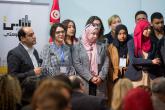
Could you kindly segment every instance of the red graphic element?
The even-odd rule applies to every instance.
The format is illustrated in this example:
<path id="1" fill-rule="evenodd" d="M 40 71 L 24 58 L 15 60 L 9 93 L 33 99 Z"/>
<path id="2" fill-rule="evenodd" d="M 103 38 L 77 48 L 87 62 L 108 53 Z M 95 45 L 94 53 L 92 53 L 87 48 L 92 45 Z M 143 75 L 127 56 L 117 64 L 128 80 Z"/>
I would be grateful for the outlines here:
<path id="1" fill-rule="evenodd" d="M 60 21 L 60 13 L 59 4 L 59 0 L 53 0 L 53 3 L 50 14 L 50 24 L 52 25 L 54 23 L 59 23 Z M 50 36 L 49 40 L 50 44 L 52 42 L 52 38 Z"/>
<path id="2" fill-rule="evenodd" d="M 60 15 L 59 2 L 58 0 L 53 0 L 53 3 L 50 14 L 50 23 L 52 24 L 58 22 L 60 22 Z"/>

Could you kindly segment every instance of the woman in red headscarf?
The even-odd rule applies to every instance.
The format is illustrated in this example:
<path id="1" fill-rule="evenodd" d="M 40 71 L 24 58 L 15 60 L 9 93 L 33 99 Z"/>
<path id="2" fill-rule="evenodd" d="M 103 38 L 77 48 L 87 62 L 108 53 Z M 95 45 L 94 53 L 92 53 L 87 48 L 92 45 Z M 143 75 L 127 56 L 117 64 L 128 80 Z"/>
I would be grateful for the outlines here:
<path id="1" fill-rule="evenodd" d="M 154 70 L 158 68 L 160 63 L 161 63 L 159 57 L 157 50 L 154 43 L 151 43 L 150 34 L 151 30 L 150 29 L 150 23 L 146 20 L 140 20 L 136 25 L 134 32 L 134 38 L 128 42 L 128 52 L 130 59 L 130 63 L 128 67 L 128 69 L 125 74 L 125 76 L 131 80 L 132 80 L 134 87 L 141 86 L 149 86 L 150 84 L 150 79 L 153 79 L 157 77 L 161 76 L 161 74 L 159 74 Z"/>

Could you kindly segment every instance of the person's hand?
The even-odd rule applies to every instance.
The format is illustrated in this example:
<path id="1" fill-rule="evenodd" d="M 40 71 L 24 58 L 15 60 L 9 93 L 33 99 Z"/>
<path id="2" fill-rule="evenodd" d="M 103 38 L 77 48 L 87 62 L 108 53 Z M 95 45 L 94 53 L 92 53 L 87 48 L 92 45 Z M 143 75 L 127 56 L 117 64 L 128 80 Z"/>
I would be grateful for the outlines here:
<path id="1" fill-rule="evenodd" d="M 156 65 L 160 64 L 160 58 L 154 58 L 152 61 L 153 64 L 158 64 Z"/>
<path id="2" fill-rule="evenodd" d="M 90 81 L 95 84 L 96 84 L 97 77 L 93 76 L 95 77 L 92 77 Z"/>
<path id="3" fill-rule="evenodd" d="M 102 83 L 102 79 L 98 76 L 96 81 L 96 85 L 100 85 Z"/>
<path id="4" fill-rule="evenodd" d="M 127 70 L 127 67 L 124 67 L 122 68 L 124 72 L 125 71 Z"/>
<path id="5" fill-rule="evenodd" d="M 42 67 L 38 67 L 34 68 L 35 75 L 40 75 L 42 71 Z"/>

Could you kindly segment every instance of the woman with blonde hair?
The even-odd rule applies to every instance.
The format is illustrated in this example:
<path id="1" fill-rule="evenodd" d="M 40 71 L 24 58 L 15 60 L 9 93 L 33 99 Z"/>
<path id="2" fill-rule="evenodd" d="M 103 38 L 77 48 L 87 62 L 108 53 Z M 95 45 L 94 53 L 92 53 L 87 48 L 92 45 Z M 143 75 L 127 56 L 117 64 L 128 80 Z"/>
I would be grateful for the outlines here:
<path id="1" fill-rule="evenodd" d="M 19 82 L 16 78 L 11 76 L 12 75 L 6 74 L 2 75 L 0 75 L 0 110 L 20 110 L 21 108 L 21 98 L 22 94 L 21 89 Z"/>
<path id="2" fill-rule="evenodd" d="M 105 37 L 108 39 L 108 43 L 111 44 L 112 43 L 114 38 L 115 38 L 115 29 L 117 25 L 121 24 L 121 20 L 119 16 L 117 15 L 111 15 L 113 16 L 109 17 L 108 21 L 108 25 L 111 30 L 107 35 L 106 33 Z"/>
<path id="3" fill-rule="evenodd" d="M 122 78 L 124 79 L 119 79 L 115 85 L 113 89 L 112 99 L 111 106 L 111 110 L 121 110 L 122 106 L 123 100 L 126 94 L 129 90 L 133 88 L 133 86 L 130 80 L 126 78 Z"/>

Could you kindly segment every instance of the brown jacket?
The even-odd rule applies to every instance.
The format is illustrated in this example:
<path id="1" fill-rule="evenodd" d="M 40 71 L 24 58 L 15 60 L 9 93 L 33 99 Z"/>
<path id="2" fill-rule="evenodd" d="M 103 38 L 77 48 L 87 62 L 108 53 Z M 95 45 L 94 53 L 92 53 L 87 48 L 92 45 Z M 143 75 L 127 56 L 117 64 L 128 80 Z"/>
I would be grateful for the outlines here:
<path id="1" fill-rule="evenodd" d="M 122 73 L 123 68 L 120 68 L 119 65 L 119 56 L 118 51 L 116 47 L 116 46 L 113 45 L 113 43 L 108 46 L 109 60 L 110 61 L 109 66 L 109 78 L 110 76 L 113 81 L 118 78 L 119 75 L 124 73 Z M 127 64 L 125 65 L 128 65 L 128 55 L 127 53 L 127 58 L 126 62 Z M 125 68 L 124 70 L 126 70 Z"/>

